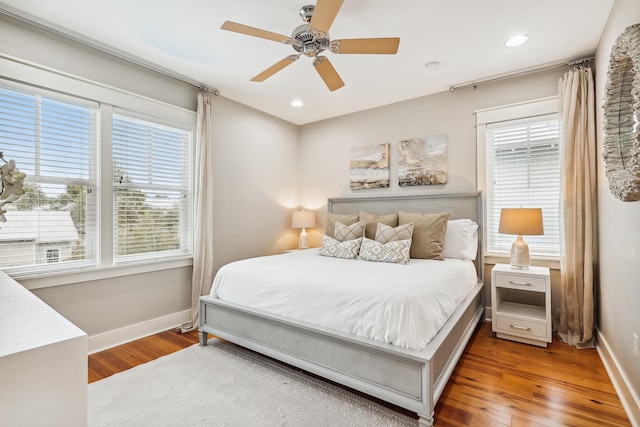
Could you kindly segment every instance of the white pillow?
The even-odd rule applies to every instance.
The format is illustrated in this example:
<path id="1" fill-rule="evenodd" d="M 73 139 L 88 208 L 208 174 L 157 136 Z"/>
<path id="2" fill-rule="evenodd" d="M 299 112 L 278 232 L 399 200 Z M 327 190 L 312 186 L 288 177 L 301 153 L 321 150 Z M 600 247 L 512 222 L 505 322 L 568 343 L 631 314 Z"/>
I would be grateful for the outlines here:
<path id="1" fill-rule="evenodd" d="M 326 256 L 347 259 L 355 259 L 359 252 L 362 238 L 354 239 L 341 242 L 324 234 L 321 247 L 319 251 L 319 255 Z"/>
<path id="2" fill-rule="evenodd" d="M 410 261 L 410 255 L 411 239 L 403 240 L 399 240 L 383 244 L 371 239 L 363 238 L 358 259 L 368 261 L 408 264 Z"/>
<path id="3" fill-rule="evenodd" d="M 445 258 L 456 258 L 466 260 L 475 260 L 477 254 L 478 238 L 478 224 L 469 219 L 460 219 L 456 220 L 449 220 L 443 245 L 442 256 Z"/>

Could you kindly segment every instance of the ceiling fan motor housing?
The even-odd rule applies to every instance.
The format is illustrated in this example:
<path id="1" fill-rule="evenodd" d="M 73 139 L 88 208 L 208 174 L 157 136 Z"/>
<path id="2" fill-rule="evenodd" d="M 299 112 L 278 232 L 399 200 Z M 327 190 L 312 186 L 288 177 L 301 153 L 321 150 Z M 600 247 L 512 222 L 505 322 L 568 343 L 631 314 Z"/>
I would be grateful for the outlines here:
<path id="1" fill-rule="evenodd" d="M 304 24 L 295 28 L 291 35 L 294 40 L 298 41 L 298 44 L 292 44 L 292 47 L 298 52 L 306 55 L 312 57 L 325 50 L 329 47 L 330 42 L 328 33 L 322 33 L 315 30 L 310 27 L 309 24 Z"/>

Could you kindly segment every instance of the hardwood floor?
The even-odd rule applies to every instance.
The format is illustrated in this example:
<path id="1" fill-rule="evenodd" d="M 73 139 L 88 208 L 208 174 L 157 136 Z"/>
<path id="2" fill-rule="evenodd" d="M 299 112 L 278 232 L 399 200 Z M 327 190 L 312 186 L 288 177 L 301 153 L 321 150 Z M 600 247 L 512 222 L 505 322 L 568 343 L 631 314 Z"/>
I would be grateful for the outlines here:
<path id="1" fill-rule="evenodd" d="M 485 323 L 477 330 L 456 368 L 436 408 L 435 417 L 437 427 L 458 426 L 488 427 L 555 426 L 631 426 L 630 422 L 626 415 L 595 349 L 579 350 L 555 340 L 547 349 L 495 338 L 490 323 Z M 197 333 L 181 334 L 174 331 L 167 331 L 89 356 L 89 382 L 93 382 L 170 353 L 174 352 L 198 342 Z"/>
<path id="2" fill-rule="evenodd" d="M 182 334 L 173 330 L 169 330 L 100 352 L 88 356 L 88 382 L 91 383 L 150 361 L 185 348 L 194 344 L 198 343 L 198 336 L 196 331 L 186 334 Z"/>
<path id="3" fill-rule="evenodd" d="M 595 349 L 578 350 L 555 339 L 547 348 L 542 348 L 495 338 L 489 322 L 481 326 L 466 349 L 451 378 L 436 408 L 436 426 L 598 426 L 627 426 L 631 425 L 602 363 Z"/>

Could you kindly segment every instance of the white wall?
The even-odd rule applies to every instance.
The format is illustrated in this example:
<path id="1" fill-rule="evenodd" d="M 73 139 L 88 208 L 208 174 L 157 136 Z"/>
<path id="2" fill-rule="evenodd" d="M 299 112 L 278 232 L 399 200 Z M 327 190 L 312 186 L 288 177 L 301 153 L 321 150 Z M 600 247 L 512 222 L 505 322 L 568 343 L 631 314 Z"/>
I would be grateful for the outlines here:
<path id="1" fill-rule="evenodd" d="M 214 215 L 216 231 L 215 267 L 236 259 L 278 252 L 297 245 L 297 234 L 290 227 L 290 211 L 297 205 L 298 189 L 296 166 L 298 127 L 219 96 L 214 105 L 215 122 L 216 181 Z M 56 286 L 48 286 L 46 279 L 22 280 L 22 284 L 71 321 L 87 332 L 92 350 L 172 327 L 184 321 L 191 299 L 191 265 L 161 270 L 121 274 L 101 273 L 100 278 L 80 276 L 64 281 L 53 277 Z M 15 58 L 152 98 L 193 111 L 196 109 L 198 88 L 118 59 L 4 16 L 0 14 L 0 55 Z"/>
<path id="2" fill-rule="evenodd" d="M 445 92 L 301 126 L 299 167 L 302 203 L 306 208 L 325 209 L 327 197 L 404 194 L 433 192 L 476 191 L 476 149 L 475 110 L 557 95 L 557 82 L 564 70 L 559 69 L 523 78 L 506 80 L 500 84 L 484 85 L 451 93 Z M 397 183 L 397 142 L 404 139 L 429 136 L 443 133 L 447 138 L 447 158 L 448 180 L 445 185 L 400 188 Z M 391 186 L 387 189 L 351 190 L 349 186 L 349 153 L 351 148 L 382 143 L 391 143 Z"/>
<path id="3" fill-rule="evenodd" d="M 640 202 L 622 202 L 615 198 L 609 191 L 602 160 L 602 101 L 610 52 L 616 38 L 628 26 L 640 22 L 640 3 L 636 0 L 616 0 L 601 38 L 596 55 L 596 96 L 598 163 L 599 265 L 599 284 L 597 292 L 597 324 L 601 335 L 618 364 L 621 374 L 625 376 L 638 405 L 640 393 L 640 361 L 633 356 L 632 341 L 632 333 L 640 334 Z M 640 423 L 640 408 L 635 407 L 636 421 Z"/>

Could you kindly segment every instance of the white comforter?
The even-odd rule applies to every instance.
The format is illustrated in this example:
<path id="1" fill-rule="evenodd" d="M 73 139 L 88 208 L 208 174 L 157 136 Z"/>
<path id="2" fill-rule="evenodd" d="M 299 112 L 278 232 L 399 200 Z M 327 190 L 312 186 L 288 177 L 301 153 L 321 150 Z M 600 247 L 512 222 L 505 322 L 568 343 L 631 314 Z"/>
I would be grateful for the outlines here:
<path id="1" fill-rule="evenodd" d="M 406 265 L 340 259 L 320 256 L 316 248 L 292 253 L 254 258 L 233 262 L 222 267 L 215 277 L 210 294 L 220 299 L 317 325 L 415 350 L 422 350 L 435 335 L 477 282 L 476 271 L 472 262 L 455 259 L 441 261 L 413 259 Z"/>

